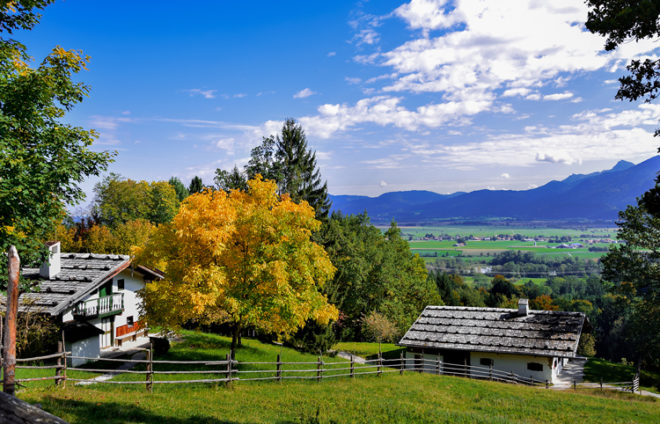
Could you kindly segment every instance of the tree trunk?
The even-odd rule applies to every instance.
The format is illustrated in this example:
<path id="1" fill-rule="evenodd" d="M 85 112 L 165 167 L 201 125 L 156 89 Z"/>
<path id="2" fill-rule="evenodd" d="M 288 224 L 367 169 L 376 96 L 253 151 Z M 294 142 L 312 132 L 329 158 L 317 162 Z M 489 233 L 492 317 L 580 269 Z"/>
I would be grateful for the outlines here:
<path id="1" fill-rule="evenodd" d="M 241 339 L 240 335 L 241 331 L 241 327 L 239 323 L 234 323 L 234 325 L 232 331 L 232 336 L 231 351 L 232 359 L 234 359 L 234 353 L 237 347 L 241 347 Z"/>

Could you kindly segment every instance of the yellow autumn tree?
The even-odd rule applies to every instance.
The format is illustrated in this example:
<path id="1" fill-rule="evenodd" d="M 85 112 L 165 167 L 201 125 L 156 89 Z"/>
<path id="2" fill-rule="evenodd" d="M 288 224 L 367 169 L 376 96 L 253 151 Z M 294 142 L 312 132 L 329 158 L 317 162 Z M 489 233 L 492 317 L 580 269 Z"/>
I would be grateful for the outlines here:
<path id="1" fill-rule="evenodd" d="M 314 209 L 305 202 L 298 204 L 292 201 L 288 195 L 278 196 L 276 183 L 258 176 L 248 182 L 248 191 L 232 190 L 231 192 L 206 190 L 186 198 L 171 223 L 160 225 L 144 248 L 135 248 L 136 260 L 140 263 L 156 267 L 165 272 L 166 279 L 148 285 L 144 293 L 145 311 L 150 324 L 174 329 L 188 320 L 210 323 L 230 323 L 233 329 L 232 349 L 240 344 L 240 330 L 249 326 L 286 337 L 305 325 L 306 320 L 312 319 L 324 325 L 337 318 L 338 311 L 319 290 L 334 274 L 335 270 L 325 250 L 311 240 L 312 232 L 318 230 L 321 224 L 315 217 Z"/>

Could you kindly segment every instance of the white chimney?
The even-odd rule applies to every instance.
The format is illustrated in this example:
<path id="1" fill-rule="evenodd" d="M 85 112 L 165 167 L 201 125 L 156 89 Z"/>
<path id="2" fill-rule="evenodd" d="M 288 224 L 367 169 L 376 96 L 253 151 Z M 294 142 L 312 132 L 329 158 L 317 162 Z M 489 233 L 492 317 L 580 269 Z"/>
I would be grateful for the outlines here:
<path id="1" fill-rule="evenodd" d="M 40 276 L 43 278 L 49 279 L 56 276 L 60 272 L 61 268 L 60 245 L 59 240 L 54 242 L 47 242 L 46 245 L 49 251 L 49 256 L 46 262 L 43 263 L 40 268 Z"/>
<path id="2" fill-rule="evenodd" d="M 527 316 L 529 311 L 528 304 L 528 299 L 524 299 L 520 298 L 518 302 L 518 315 L 521 316 Z"/>

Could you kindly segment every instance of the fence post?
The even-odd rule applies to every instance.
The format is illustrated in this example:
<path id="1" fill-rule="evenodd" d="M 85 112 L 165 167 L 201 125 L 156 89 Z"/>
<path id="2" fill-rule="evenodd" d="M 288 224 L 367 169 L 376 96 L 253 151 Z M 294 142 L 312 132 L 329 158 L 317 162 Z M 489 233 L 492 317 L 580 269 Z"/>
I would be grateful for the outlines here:
<path id="1" fill-rule="evenodd" d="M 317 368 L 317 382 L 320 382 L 322 378 L 322 370 L 323 362 L 321 356 L 318 357 Z"/>
<path id="2" fill-rule="evenodd" d="M 403 375 L 404 371 L 405 364 L 404 359 L 404 354 L 402 351 L 400 354 L 400 375 Z"/>
<path id="3" fill-rule="evenodd" d="M 573 388 L 575 391 L 577 387 L 576 386 L 576 381 L 574 378 L 573 383 Z"/>
<path id="4" fill-rule="evenodd" d="M 513 372 L 511 372 L 509 373 L 510 377 L 510 381 L 517 384 L 517 380 L 516 380 L 514 375 Z"/>
<path id="5" fill-rule="evenodd" d="M 229 387 L 231 386 L 232 364 L 232 358 L 231 354 L 228 353 L 226 356 L 227 366 L 226 377 L 227 381 L 226 382 L 226 386 Z"/>
<path id="6" fill-rule="evenodd" d="M 281 367 L 281 357 L 279 353 L 277 356 L 276 371 L 276 373 L 277 381 L 281 381 L 281 372 L 282 374 Z"/>
<path id="7" fill-rule="evenodd" d="M 3 391 L 13 396 L 15 391 L 16 342 L 16 327 L 18 307 L 18 286 L 20 270 L 20 259 L 15 246 L 10 246 L 8 250 L 8 282 L 6 294 L 6 299 L 7 309 L 5 319 L 4 343 L 3 378 Z"/>
<path id="8" fill-rule="evenodd" d="M 489 380 L 492 381 L 493 379 L 493 364 L 491 363 L 489 367 Z"/>
<path id="9" fill-rule="evenodd" d="M 380 351 L 379 350 L 378 357 L 378 366 L 377 371 L 378 371 L 377 375 L 380 377 L 382 374 L 382 355 Z"/>
<path id="10" fill-rule="evenodd" d="M 56 387 L 61 385 L 62 363 L 62 356 L 57 357 L 56 376 L 55 383 Z M 64 350 L 63 347 L 62 341 L 58 341 L 57 343 L 58 353 L 62 354 Z"/>
<path id="11" fill-rule="evenodd" d="M 602 393 L 603 389 L 603 380 L 601 377 L 600 382 L 600 390 Z"/>
<path id="12" fill-rule="evenodd" d="M 354 378 L 354 359 L 352 354 L 351 353 L 350 360 L 350 377 L 353 378 Z"/>
<path id="13" fill-rule="evenodd" d="M 153 393 L 153 345 L 154 344 L 150 343 L 150 347 L 146 354 L 148 363 L 147 364 L 146 388 L 149 393 Z"/>
<path id="14" fill-rule="evenodd" d="M 436 375 L 440 375 L 440 356 L 438 355 L 436 359 Z"/>

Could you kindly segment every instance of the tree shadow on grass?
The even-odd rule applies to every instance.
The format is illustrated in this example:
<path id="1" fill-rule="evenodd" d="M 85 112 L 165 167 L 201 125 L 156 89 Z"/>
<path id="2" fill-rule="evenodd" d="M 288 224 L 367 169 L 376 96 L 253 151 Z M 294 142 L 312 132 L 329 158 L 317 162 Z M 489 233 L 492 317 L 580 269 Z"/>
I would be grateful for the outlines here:
<path id="1" fill-rule="evenodd" d="M 42 404 L 45 410 L 55 414 L 59 411 L 67 416 L 71 424 L 86 424 L 90 423 L 119 424 L 129 423 L 180 424 L 236 424 L 237 421 L 226 420 L 200 415 L 197 410 L 188 417 L 182 418 L 159 415 L 139 406 L 112 402 L 98 402 L 48 397 L 42 400 Z"/>

